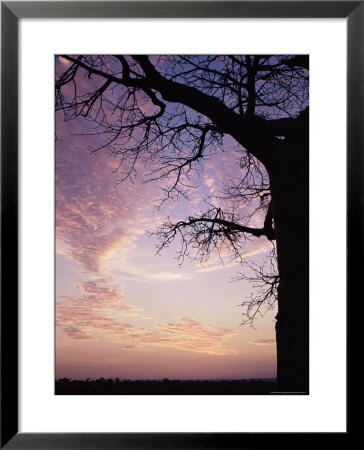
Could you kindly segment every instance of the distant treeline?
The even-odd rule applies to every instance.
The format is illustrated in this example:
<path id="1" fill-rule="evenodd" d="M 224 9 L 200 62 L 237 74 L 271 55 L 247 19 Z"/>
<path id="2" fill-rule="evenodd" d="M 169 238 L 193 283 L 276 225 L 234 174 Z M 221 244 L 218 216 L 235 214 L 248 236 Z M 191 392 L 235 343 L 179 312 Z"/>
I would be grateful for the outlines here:
<path id="1" fill-rule="evenodd" d="M 101 378 L 97 379 L 75 380 L 67 378 L 62 378 L 55 381 L 55 394 L 58 395 L 268 395 L 277 392 L 275 381 L 270 381 L 258 379 L 244 380 L 171 380 L 166 378 L 162 380 L 131 380 L 109 379 Z"/>

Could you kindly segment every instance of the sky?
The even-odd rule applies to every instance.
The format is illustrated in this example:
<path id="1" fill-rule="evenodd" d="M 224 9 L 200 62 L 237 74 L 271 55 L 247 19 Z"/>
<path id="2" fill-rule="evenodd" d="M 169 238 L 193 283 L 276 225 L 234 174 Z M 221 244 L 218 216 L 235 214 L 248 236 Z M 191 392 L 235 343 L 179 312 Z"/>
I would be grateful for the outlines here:
<path id="1" fill-rule="evenodd" d="M 157 238 L 146 233 L 153 232 L 166 216 L 183 219 L 194 211 L 206 208 L 202 198 L 218 193 L 225 179 L 238 173 L 237 156 L 232 143 L 227 137 L 224 141 L 224 150 L 205 163 L 193 182 L 198 187 L 191 192 L 189 200 L 169 201 L 158 207 L 161 196 L 160 186 L 155 183 L 143 183 L 146 169 L 140 164 L 136 181 L 120 181 L 120 174 L 116 169 L 120 161 L 105 150 L 91 154 L 89 148 L 95 138 L 91 135 L 79 135 L 89 130 L 90 124 L 80 120 L 65 122 L 61 113 L 56 114 L 57 141 L 56 149 L 56 377 L 83 378 L 158 379 L 200 379 L 271 378 L 276 376 L 276 355 L 274 322 L 275 310 L 268 311 L 262 319 L 257 319 L 254 329 L 246 325 L 241 327 L 242 311 L 240 304 L 252 293 L 252 287 L 247 281 L 235 280 L 242 266 L 226 257 L 223 265 L 215 254 L 205 263 L 187 260 L 181 265 L 176 257 L 179 247 L 177 242 L 157 256 L 156 252 Z M 247 243 L 246 254 L 258 261 L 269 251 L 270 245 L 264 237 Z M 58 71 L 67 63 L 57 59 Z"/>

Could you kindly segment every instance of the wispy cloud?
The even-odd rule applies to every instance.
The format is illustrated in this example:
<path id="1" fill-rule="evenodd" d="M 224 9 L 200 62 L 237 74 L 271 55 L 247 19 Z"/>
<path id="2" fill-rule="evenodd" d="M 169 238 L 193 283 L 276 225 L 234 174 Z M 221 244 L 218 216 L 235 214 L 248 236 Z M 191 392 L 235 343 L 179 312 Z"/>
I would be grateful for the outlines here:
<path id="1" fill-rule="evenodd" d="M 154 332 L 143 340 L 144 344 L 151 343 L 155 346 L 170 346 L 178 349 L 201 353 L 205 353 L 217 355 L 226 355 L 239 353 L 234 349 L 228 349 L 223 347 L 224 340 L 237 334 L 232 330 L 204 324 L 190 317 L 181 317 L 178 322 L 172 322 L 164 324 L 159 324 Z"/>
<path id="2" fill-rule="evenodd" d="M 178 321 L 157 324 L 153 327 L 146 327 L 136 326 L 126 322 L 129 316 L 139 316 L 141 309 L 124 303 L 122 291 L 108 279 L 99 277 L 92 280 L 81 282 L 78 286 L 79 298 L 60 296 L 59 300 L 56 305 L 56 324 L 72 341 L 89 341 L 96 340 L 100 332 L 110 340 L 119 342 L 125 349 L 142 350 L 158 347 L 166 347 L 200 353 L 219 355 L 237 354 L 235 349 L 224 347 L 225 339 L 233 336 L 237 333 L 229 329 L 204 324 L 191 317 L 180 317 Z M 149 321 L 153 317 L 141 316 Z"/>
<path id="3" fill-rule="evenodd" d="M 83 149 L 61 147 L 57 150 L 56 171 L 56 229 L 57 239 L 64 242 L 66 246 L 63 251 L 67 251 L 74 259 L 83 264 L 86 269 L 93 272 L 100 272 L 100 261 L 121 247 L 125 247 L 133 242 L 144 232 L 143 216 L 137 206 L 144 204 L 143 209 L 147 217 L 148 204 L 142 203 L 141 191 L 127 184 L 122 188 L 115 184 L 116 179 L 112 172 L 115 162 L 103 154 L 92 157 Z M 138 214 L 138 223 L 136 218 Z M 145 193 L 143 199 L 145 201 Z"/>
<path id="4" fill-rule="evenodd" d="M 273 339 L 263 339 L 261 340 L 251 341 L 248 343 L 252 345 L 265 346 L 269 346 L 277 344 L 275 343 L 277 342 Z"/>
<path id="5" fill-rule="evenodd" d="M 64 66 L 68 66 L 67 67 L 71 65 L 71 62 L 61 56 L 59 56 L 58 59 L 60 63 Z"/>
<path id="6" fill-rule="evenodd" d="M 57 325 L 73 340 L 95 340 L 98 333 L 102 333 L 111 340 L 119 342 L 125 349 L 134 350 L 144 350 L 156 347 L 166 347 L 193 352 L 220 355 L 238 354 L 235 349 L 223 347 L 225 339 L 234 336 L 235 332 L 231 330 L 201 323 L 190 317 L 182 317 L 176 322 L 161 323 L 152 328 L 140 327 L 126 323 L 123 318 L 123 313 L 133 309 L 130 305 L 120 305 L 119 307 L 114 304 L 112 293 L 101 292 L 101 296 L 112 296 L 110 305 L 101 304 L 98 299 L 94 301 L 87 299 L 71 299 L 57 304 Z"/>
<path id="7" fill-rule="evenodd" d="M 128 304 L 123 303 L 123 297 L 122 292 L 107 279 L 103 278 L 99 278 L 91 281 L 85 281 L 79 284 L 78 289 L 80 293 L 80 298 L 67 297 L 61 296 L 56 305 L 56 325 L 62 329 L 68 336 L 75 340 L 96 340 L 93 334 L 96 330 L 101 331 L 107 331 L 110 327 L 119 328 L 124 325 L 120 320 L 120 316 L 126 316 L 140 309 Z"/>
<path id="8" fill-rule="evenodd" d="M 188 273 L 171 269 L 169 265 L 150 265 L 141 257 L 138 264 L 131 256 L 145 229 L 161 221 L 161 217 L 153 214 L 155 193 L 144 185 L 128 183 L 116 184 L 118 177 L 113 171 L 119 162 L 103 151 L 91 156 L 85 147 L 86 137 L 65 138 L 58 146 L 56 158 L 56 218 L 57 252 L 76 260 L 82 266 L 76 295 L 65 297 L 59 292 L 56 308 L 56 324 L 68 337 L 70 341 L 94 341 L 100 334 L 111 341 L 120 343 L 121 347 L 131 350 L 147 350 L 165 347 L 197 353 L 216 355 L 233 355 L 238 353 L 227 341 L 237 333 L 230 329 L 203 323 L 194 318 L 185 316 L 168 322 L 156 323 L 152 313 L 145 311 L 126 303 L 121 280 L 130 279 L 143 283 L 157 283 L 182 281 L 194 277 L 196 271 Z M 213 196 L 224 178 L 224 171 L 222 166 L 217 173 L 209 172 L 203 179 L 205 192 Z M 213 257 L 203 270 L 211 271 L 231 266 L 234 262 L 221 266 Z M 248 249 L 251 255 L 264 251 L 264 245 L 259 242 Z M 168 212 L 181 213 L 175 205 L 171 205 Z M 132 317 L 137 317 L 138 326 L 133 324 Z M 117 258 L 116 263 L 111 267 L 113 257 Z"/>
<path id="9" fill-rule="evenodd" d="M 224 251 L 216 252 L 210 256 L 210 258 L 204 264 L 200 264 L 196 265 L 197 272 L 206 273 L 218 270 L 226 269 L 230 268 L 234 266 L 241 266 L 241 262 L 238 260 L 234 260 L 226 262 L 226 260 L 232 252 L 226 250 Z M 254 239 L 247 248 L 245 252 L 241 255 L 243 259 L 249 258 L 256 255 L 264 253 L 271 250 L 271 243 L 264 237 L 259 237 L 261 238 Z"/>
<path id="10" fill-rule="evenodd" d="M 199 264 L 197 270 L 197 272 L 201 273 L 205 273 L 212 272 L 217 270 L 226 269 L 230 268 L 234 266 L 239 266 L 237 265 L 241 264 L 236 261 L 232 261 L 228 263 L 224 263 L 220 260 L 218 260 L 218 262 L 215 258 L 214 260 L 208 260 L 208 262 L 204 264 Z"/>
<path id="11" fill-rule="evenodd" d="M 169 282 L 183 281 L 192 279 L 194 275 L 193 273 L 187 273 L 183 271 L 176 270 L 172 271 L 168 270 L 160 270 L 160 268 L 153 267 L 145 262 L 137 264 L 134 263 L 127 258 L 124 261 L 120 257 L 115 268 L 115 262 L 111 261 L 113 268 L 113 273 L 121 277 L 126 280 L 131 280 L 140 283 L 153 284 L 157 284 Z"/>
<path id="12" fill-rule="evenodd" d="M 204 182 L 207 187 L 209 190 L 210 195 L 214 195 L 216 192 L 216 179 L 211 175 L 205 175 L 204 178 Z"/>

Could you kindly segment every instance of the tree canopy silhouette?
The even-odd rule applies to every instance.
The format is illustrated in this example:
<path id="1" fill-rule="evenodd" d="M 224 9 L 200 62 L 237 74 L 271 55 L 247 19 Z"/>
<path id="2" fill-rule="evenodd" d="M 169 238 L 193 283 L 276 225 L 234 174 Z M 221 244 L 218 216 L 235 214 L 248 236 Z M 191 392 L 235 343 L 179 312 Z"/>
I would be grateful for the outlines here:
<path id="1" fill-rule="evenodd" d="M 222 195 L 230 200 L 230 207 L 225 209 L 207 201 L 205 210 L 200 215 L 182 218 L 178 222 L 167 219 L 157 230 L 160 251 L 178 237 L 181 241 L 181 261 L 185 256 L 205 260 L 213 252 L 228 247 L 236 258 L 241 258 L 244 245 L 249 236 L 264 236 L 272 242 L 279 272 L 252 265 L 253 273 L 250 278 L 259 285 L 258 294 L 246 303 L 245 322 L 252 322 L 263 304 L 276 296 L 278 300 L 278 312 L 276 320 L 277 360 L 277 378 L 281 391 L 308 392 L 308 186 L 309 152 L 308 57 L 303 55 L 196 55 L 190 56 L 98 55 L 61 55 L 64 70 L 56 76 L 56 111 L 63 111 L 66 121 L 82 117 L 92 122 L 97 141 L 91 152 L 107 149 L 120 159 L 119 171 L 122 181 L 135 177 L 139 163 L 149 164 L 148 180 L 162 180 L 163 201 L 187 196 L 193 175 L 201 170 L 201 162 L 224 150 L 224 136 L 231 136 L 238 146 L 241 176 L 229 180 Z M 261 227 L 256 225 L 263 213 Z"/>

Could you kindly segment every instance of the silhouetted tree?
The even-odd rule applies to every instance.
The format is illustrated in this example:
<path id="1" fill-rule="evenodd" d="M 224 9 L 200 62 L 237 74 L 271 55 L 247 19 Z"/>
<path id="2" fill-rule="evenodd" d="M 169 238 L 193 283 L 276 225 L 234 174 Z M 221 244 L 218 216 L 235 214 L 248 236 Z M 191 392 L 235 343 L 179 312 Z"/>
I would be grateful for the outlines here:
<path id="1" fill-rule="evenodd" d="M 162 249 L 178 237 L 182 240 L 181 259 L 187 256 L 204 260 L 214 251 L 228 246 L 236 258 L 241 258 L 243 245 L 250 236 L 264 236 L 275 245 L 279 275 L 256 265 L 252 277 L 260 286 L 258 293 L 247 305 L 245 320 L 252 321 L 263 303 L 277 295 L 278 309 L 276 324 L 277 356 L 277 377 L 281 390 L 308 392 L 308 321 L 309 313 L 308 290 L 308 175 L 309 161 L 308 56 L 235 55 L 217 56 L 114 56 L 64 55 L 60 59 L 69 65 L 56 76 L 56 111 L 62 110 L 67 121 L 82 116 L 93 123 L 99 144 L 90 151 L 107 149 L 120 157 L 120 171 L 123 180 L 135 176 L 137 161 L 150 165 L 149 180 L 163 180 L 164 200 L 188 195 L 188 185 L 204 158 L 210 158 L 223 147 L 223 136 L 231 136 L 239 146 L 241 177 L 230 180 L 223 195 L 230 200 L 231 207 L 225 210 L 210 203 L 202 214 L 175 222 L 167 219 L 157 231 Z M 259 228 L 255 226 L 258 212 L 266 216 Z"/>

